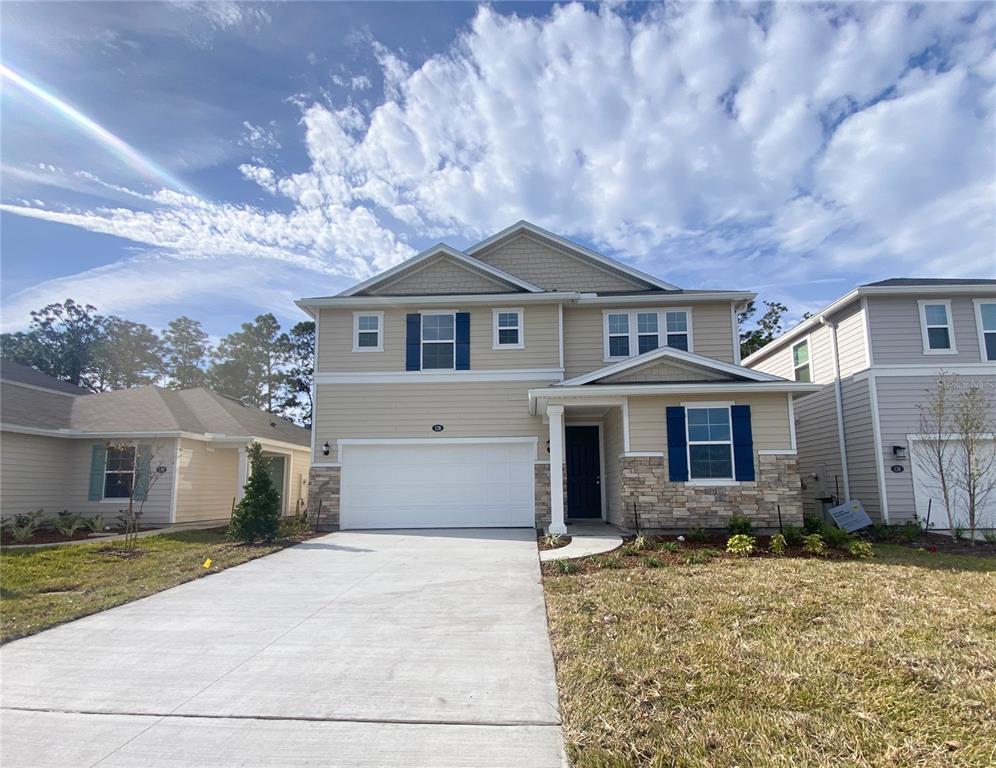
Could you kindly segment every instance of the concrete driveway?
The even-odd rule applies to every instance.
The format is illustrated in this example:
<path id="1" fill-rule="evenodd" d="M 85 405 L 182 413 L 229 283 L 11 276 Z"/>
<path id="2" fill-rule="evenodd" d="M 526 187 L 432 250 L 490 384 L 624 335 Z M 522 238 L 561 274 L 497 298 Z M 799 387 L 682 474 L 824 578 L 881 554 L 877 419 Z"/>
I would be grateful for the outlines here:
<path id="1" fill-rule="evenodd" d="M 1 650 L 2 698 L 0 762 L 6 768 L 92 766 L 296 766 L 508 766 L 560 768 L 563 764 L 557 696 L 534 535 L 527 529 L 336 533 L 135 602 L 10 643 Z"/>

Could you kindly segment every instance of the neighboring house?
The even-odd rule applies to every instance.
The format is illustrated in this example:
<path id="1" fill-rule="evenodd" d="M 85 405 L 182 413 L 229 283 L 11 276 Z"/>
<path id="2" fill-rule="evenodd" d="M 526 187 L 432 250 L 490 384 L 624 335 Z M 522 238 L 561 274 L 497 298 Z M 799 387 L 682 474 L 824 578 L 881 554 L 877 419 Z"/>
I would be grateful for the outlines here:
<path id="1" fill-rule="evenodd" d="M 776 526 L 779 506 L 785 523 L 802 521 L 792 416 L 792 395 L 815 391 L 815 387 L 740 367 L 737 308 L 754 296 L 744 291 L 683 290 L 522 221 L 464 251 L 440 244 L 338 295 L 298 301 L 318 323 L 309 511 L 316 513 L 320 502 L 327 527 L 362 528 L 474 526 L 538 526 L 562 533 L 565 520 L 605 519 L 630 528 L 667 529 L 725 525 L 732 512 L 749 515 L 761 527 Z"/>
<path id="2" fill-rule="evenodd" d="M 861 285 L 748 357 L 743 363 L 754 370 L 819 384 L 820 391 L 796 401 L 796 427 L 805 511 L 819 514 L 826 499 L 860 499 L 873 519 L 892 524 L 926 518 L 928 502 L 932 497 L 931 518 L 940 529 L 948 526 L 934 486 L 919 464 L 920 414 L 918 406 L 926 400 L 941 371 L 983 381 L 996 387 L 996 279 L 917 279 L 897 278 Z"/>
<path id="3" fill-rule="evenodd" d="M 149 386 L 92 394 L 13 362 L 0 359 L 0 512 L 5 517 L 41 509 L 50 517 L 64 510 L 87 516 L 101 514 L 112 525 L 135 485 L 140 498 L 151 473 L 160 473 L 145 501 L 142 524 L 152 526 L 228 520 L 234 500 L 241 497 L 248 470 L 245 446 L 255 439 L 271 459 L 270 470 L 281 493 L 283 514 L 294 513 L 306 498 L 309 432 L 281 418 L 240 404 L 204 388 L 176 391 Z"/>

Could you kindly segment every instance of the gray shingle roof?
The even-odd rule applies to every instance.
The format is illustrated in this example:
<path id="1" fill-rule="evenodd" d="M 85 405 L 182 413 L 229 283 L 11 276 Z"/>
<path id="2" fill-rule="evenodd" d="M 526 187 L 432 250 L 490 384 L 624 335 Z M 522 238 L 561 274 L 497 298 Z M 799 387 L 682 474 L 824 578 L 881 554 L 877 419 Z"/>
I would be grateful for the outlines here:
<path id="1" fill-rule="evenodd" d="M 0 358 L 0 379 L 6 380 L 74 395 L 88 395 L 89 391 L 60 380 L 14 361 Z"/>
<path id="2" fill-rule="evenodd" d="M 961 285 L 996 285 L 996 279 L 956 278 L 892 278 L 865 284 L 861 287 L 903 287 Z"/>

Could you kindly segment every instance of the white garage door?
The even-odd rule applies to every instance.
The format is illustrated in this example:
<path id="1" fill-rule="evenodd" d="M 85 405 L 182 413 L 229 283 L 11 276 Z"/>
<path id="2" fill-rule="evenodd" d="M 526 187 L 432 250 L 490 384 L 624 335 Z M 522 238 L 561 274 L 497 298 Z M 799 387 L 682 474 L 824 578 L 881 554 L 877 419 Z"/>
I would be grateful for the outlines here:
<path id="1" fill-rule="evenodd" d="M 513 527 L 534 525 L 534 478 L 535 440 L 510 442 L 435 441 L 431 443 L 345 444 L 341 446 L 342 479 L 340 524 L 343 529 L 466 527 Z"/>
<path id="2" fill-rule="evenodd" d="M 939 482 L 925 471 L 921 463 L 922 451 L 928 446 L 927 441 L 914 441 L 912 468 L 915 509 L 921 524 L 926 521 L 929 507 L 930 527 L 935 530 L 948 530 L 949 523 Z M 954 524 L 968 529 L 968 506 L 964 492 L 957 488 L 952 488 L 950 495 L 953 502 Z M 991 493 L 982 508 L 977 510 L 977 527 L 981 529 L 996 527 L 996 493 Z M 960 472 L 964 466 L 958 448 L 951 446 L 951 461 L 953 473 Z M 996 451 L 996 445 L 989 441 L 982 449 L 987 452 Z"/>

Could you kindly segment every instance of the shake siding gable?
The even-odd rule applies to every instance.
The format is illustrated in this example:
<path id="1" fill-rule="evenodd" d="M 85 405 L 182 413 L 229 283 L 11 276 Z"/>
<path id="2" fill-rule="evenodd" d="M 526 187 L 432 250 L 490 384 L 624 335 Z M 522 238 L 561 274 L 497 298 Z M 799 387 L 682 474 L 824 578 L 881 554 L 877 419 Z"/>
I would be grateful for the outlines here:
<path id="1" fill-rule="evenodd" d="M 520 293 L 521 289 L 477 270 L 457 263 L 444 255 L 440 255 L 414 267 L 389 282 L 376 285 L 363 293 L 370 295 L 384 295 L 466 294 L 483 293 Z"/>
<path id="2" fill-rule="evenodd" d="M 655 362 L 601 379 L 600 383 L 608 384 L 666 382 L 685 382 L 726 381 L 732 378 L 726 375 L 713 371 L 680 366 L 663 362 Z"/>

